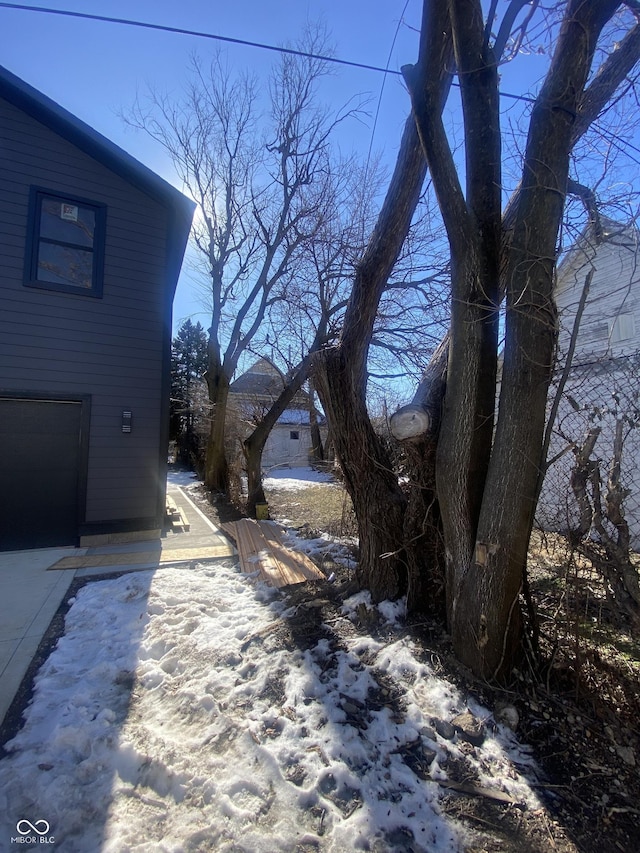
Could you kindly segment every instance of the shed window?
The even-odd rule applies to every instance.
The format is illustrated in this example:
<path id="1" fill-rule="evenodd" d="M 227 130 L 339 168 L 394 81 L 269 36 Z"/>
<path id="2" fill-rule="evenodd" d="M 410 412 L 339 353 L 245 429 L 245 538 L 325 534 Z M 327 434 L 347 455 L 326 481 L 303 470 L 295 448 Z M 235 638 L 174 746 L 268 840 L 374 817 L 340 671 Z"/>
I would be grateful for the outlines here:
<path id="1" fill-rule="evenodd" d="M 106 210 L 104 206 L 86 200 L 33 188 L 30 206 L 29 240 L 27 248 L 25 284 L 29 286 L 83 294 L 98 297 L 102 295 L 102 275 Z"/>
<path id="2" fill-rule="evenodd" d="M 290 439 L 293 440 L 298 440 L 299 438 L 299 431 L 290 431 Z"/>

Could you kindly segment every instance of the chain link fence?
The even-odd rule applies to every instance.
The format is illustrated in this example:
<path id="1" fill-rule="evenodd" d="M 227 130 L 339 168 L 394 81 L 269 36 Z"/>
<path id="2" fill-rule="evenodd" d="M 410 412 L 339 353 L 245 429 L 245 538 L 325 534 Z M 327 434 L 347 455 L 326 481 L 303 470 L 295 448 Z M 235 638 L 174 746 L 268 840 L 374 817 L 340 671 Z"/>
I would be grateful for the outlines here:
<path id="1" fill-rule="evenodd" d="M 564 534 L 555 540 L 555 548 L 561 550 L 559 564 L 582 569 L 574 574 L 576 581 L 590 587 L 594 596 L 612 600 L 620 611 L 636 624 L 640 610 L 640 593 L 638 583 L 638 552 L 640 548 L 640 354 L 575 362 L 564 374 L 562 364 L 550 393 L 551 405 L 559 392 L 547 456 L 547 467 L 536 512 L 536 520 L 539 530 Z"/>
<path id="2" fill-rule="evenodd" d="M 579 531 L 585 534 L 601 524 L 609 535 L 616 536 L 616 522 L 624 519 L 628 526 L 631 545 L 637 550 L 640 546 L 640 357 L 638 354 L 573 365 L 567 378 L 553 426 L 547 459 L 547 470 L 536 515 L 541 528 L 569 533 Z M 558 389 L 558 381 L 550 388 L 552 400 Z"/>

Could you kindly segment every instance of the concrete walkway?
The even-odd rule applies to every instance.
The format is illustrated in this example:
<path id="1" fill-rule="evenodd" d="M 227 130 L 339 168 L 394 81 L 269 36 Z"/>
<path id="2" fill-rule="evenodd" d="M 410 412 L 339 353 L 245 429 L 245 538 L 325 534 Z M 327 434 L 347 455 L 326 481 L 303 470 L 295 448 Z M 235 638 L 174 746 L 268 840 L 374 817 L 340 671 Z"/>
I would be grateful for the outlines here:
<path id="1" fill-rule="evenodd" d="M 97 577 L 118 572 L 147 570 L 179 565 L 187 567 L 198 562 L 236 558 L 235 548 L 179 486 L 169 484 L 167 491 L 188 521 L 190 529 L 184 532 L 169 532 L 159 541 L 131 543 L 122 545 L 105 545 L 87 548 L 58 548 L 0 553 L 0 725 L 17 692 L 42 639 L 74 579 L 85 577 Z"/>

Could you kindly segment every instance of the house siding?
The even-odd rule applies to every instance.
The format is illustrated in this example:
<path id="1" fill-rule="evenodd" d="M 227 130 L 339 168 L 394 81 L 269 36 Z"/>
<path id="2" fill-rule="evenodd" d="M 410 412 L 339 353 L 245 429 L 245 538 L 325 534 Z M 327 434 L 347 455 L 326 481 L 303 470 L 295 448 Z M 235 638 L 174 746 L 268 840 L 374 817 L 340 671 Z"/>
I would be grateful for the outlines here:
<path id="1" fill-rule="evenodd" d="M 0 99 L 0 388 L 4 394 L 21 393 L 91 396 L 91 422 L 88 448 L 86 508 L 83 521 L 87 530 L 132 519 L 146 527 L 159 523 L 164 483 L 158 483 L 164 431 L 163 369 L 169 337 L 166 280 L 168 213 L 164 206 L 13 105 Z M 24 287 L 23 280 L 30 188 L 34 185 L 107 205 L 103 298 Z M 133 411 L 133 430 L 129 435 L 121 432 L 121 411 Z"/>
<path id="2" fill-rule="evenodd" d="M 638 381 L 637 366 L 640 347 L 640 257 L 637 231 L 610 224 L 606 240 L 598 245 L 584 238 L 570 253 L 558 270 L 556 301 L 560 317 L 558 377 L 563 369 L 578 306 L 587 274 L 593 270 L 590 289 L 576 340 L 575 351 L 555 422 L 548 457 L 555 460 L 546 474 L 537 510 L 537 520 L 545 529 L 562 530 L 573 528 L 578 524 L 578 505 L 571 489 L 570 480 L 575 459 L 571 443 L 581 445 L 590 429 L 596 427 L 600 430 L 592 458 L 600 460 L 600 470 L 604 492 L 613 454 L 616 420 L 632 415 L 637 408 Z M 622 484 L 628 491 L 624 509 L 634 547 L 640 547 L 640 428 L 625 429 L 625 440 L 622 458 Z M 632 316 L 633 335 L 623 340 L 616 340 L 611 329 L 617 317 Z"/>
<path id="3" fill-rule="evenodd" d="M 556 301 L 560 317 L 560 350 L 566 352 L 570 338 L 573 322 L 587 274 L 592 265 L 595 270 L 590 287 L 589 296 L 580 325 L 580 330 L 573 362 L 577 364 L 602 357 L 616 357 L 637 352 L 640 348 L 640 256 L 634 233 L 627 231 L 598 246 L 588 245 L 575 251 L 574 256 L 559 268 Z M 632 338 L 617 342 L 612 340 L 610 323 L 621 314 L 632 314 L 636 333 Z"/>

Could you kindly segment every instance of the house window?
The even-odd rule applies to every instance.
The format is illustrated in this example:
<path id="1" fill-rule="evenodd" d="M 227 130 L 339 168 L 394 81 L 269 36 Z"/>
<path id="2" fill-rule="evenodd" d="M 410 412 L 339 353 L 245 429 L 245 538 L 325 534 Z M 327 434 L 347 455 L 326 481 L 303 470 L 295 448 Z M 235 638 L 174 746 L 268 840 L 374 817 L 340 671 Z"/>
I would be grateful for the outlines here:
<path id="1" fill-rule="evenodd" d="M 633 338 L 635 334 L 634 314 L 629 313 L 624 314 L 620 314 L 613 320 L 609 321 L 609 334 L 611 343 L 618 343 Z"/>
<path id="2" fill-rule="evenodd" d="M 29 237 L 27 247 L 25 281 L 27 286 L 77 293 L 98 297 L 102 296 L 102 281 L 106 211 L 105 206 L 77 198 L 32 187 L 30 203 Z"/>
<path id="3" fill-rule="evenodd" d="M 290 439 L 293 440 L 298 440 L 299 438 L 299 431 L 290 431 Z"/>

